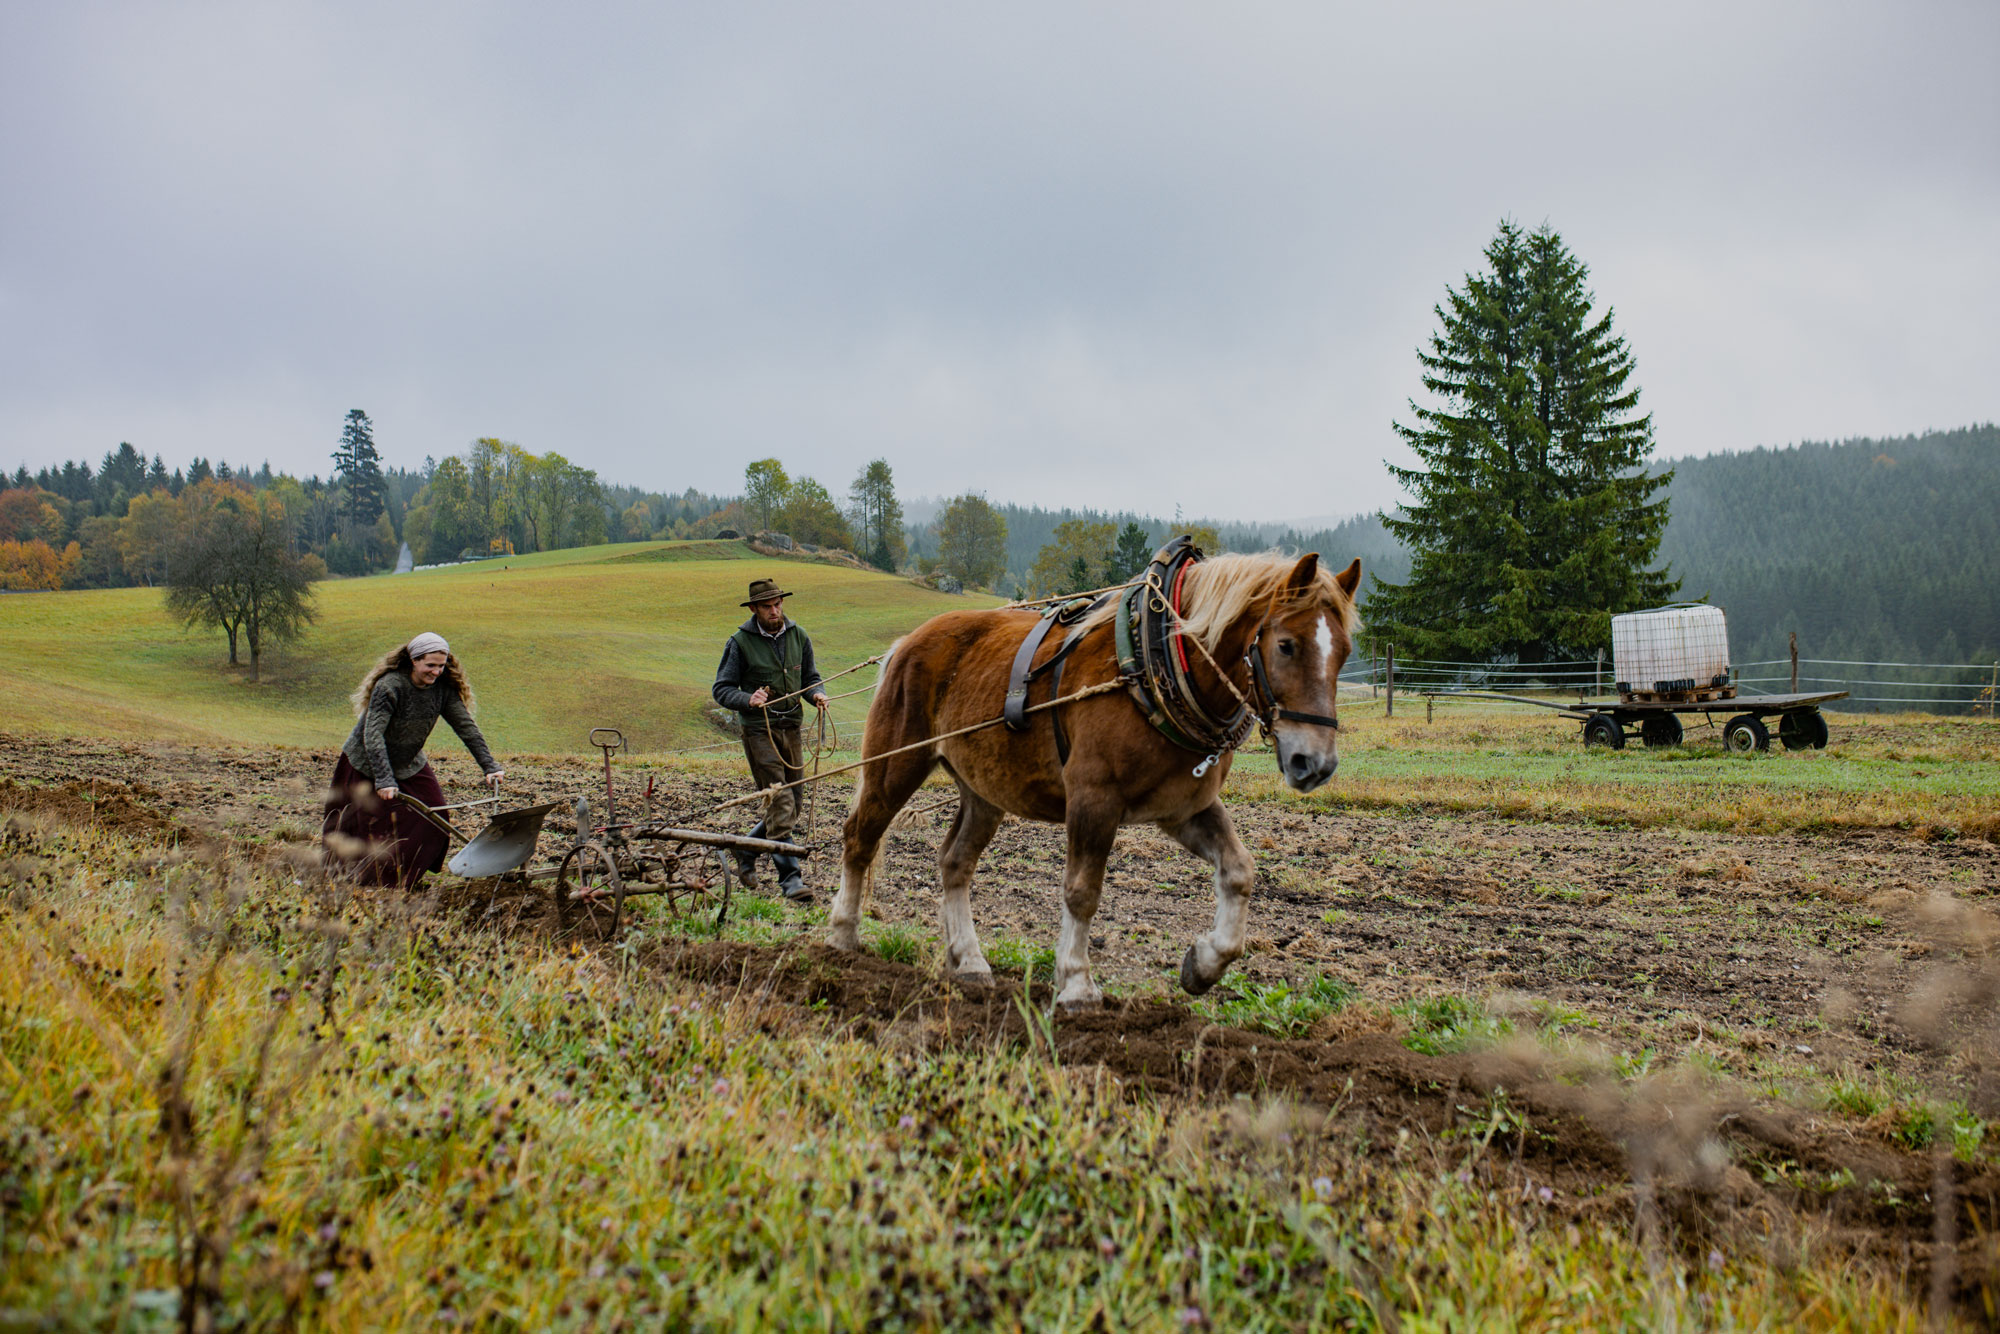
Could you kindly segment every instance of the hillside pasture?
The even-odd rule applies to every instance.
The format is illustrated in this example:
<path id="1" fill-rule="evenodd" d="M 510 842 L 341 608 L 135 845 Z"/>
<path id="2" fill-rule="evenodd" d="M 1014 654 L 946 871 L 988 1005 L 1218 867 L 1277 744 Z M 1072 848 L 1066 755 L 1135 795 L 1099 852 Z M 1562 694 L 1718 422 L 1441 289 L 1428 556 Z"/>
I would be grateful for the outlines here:
<path id="1" fill-rule="evenodd" d="M 752 576 L 781 574 L 826 674 L 879 653 L 897 636 L 939 611 L 988 600 L 932 593 L 898 577 L 803 561 L 765 559 L 742 543 L 690 542 L 584 548 L 393 575 L 319 583 L 319 619 L 298 646 L 267 653 L 260 685 L 227 667 L 226 639 L 218 630 L 184 630 L 165 615 L 160 591 L 139 588 L 0 597 L 0 680 L 7 687 L 6 726 L 45 734 L 337 746 L 353 723 L 347 696 L 374 658 L 423 629 L 443 634 L 466 665 L 479 699 L 482 725 L 499 751 L 583 754 L 590 726 L 620 726 L 638 751 L 711 744 L 722 737 L 707 718 L 709 687 L 724 639 L 747 615 L 738 605 Z"/>

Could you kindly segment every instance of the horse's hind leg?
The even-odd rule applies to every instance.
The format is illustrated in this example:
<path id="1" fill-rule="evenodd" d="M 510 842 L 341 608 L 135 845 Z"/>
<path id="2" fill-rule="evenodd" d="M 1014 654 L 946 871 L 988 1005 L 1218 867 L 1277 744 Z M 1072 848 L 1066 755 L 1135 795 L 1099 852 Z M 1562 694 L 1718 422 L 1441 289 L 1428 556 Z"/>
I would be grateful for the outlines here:
<path id="1" fill-rule="evenodd" d="M 1002 811 L 973 792 L 961 780 L 957 814 L 939 852 L 940 890 L 940 913 L 947 951 L 947 968 L 962 985 L 978 990 L 991 986 L 991 968 L 982 951 L 970 909 L 970 885 L 977 862 L 1001 823 Z"/>
<path id="2" fill-rule="evenodd" d="M 829 942 L 836 948 L 849 951 L 859 950 L 858 925 L 865 893 L 880 846 L 890 823 L 937 764 L 936 756 L 919 751 L 871 763 L 862 769 L 856 799 L 843 828 L 843 871 L 841 884 L 832 901 L 829 918 Z"/>
<path id="3" fill-rule="evenodd" d="M 1190 946 L 1183 960 L 1180 981 L 1184 990 L 1193 996 L 1205 993 L 1215 984 L 1244 947 L 1250 890 L 1254 882 L 1254 866 L 1250 855 L 1238 836 L 1228 815 L 1219 800 L 1183 822 L 1159 821 L 1159 827 L 1188 850 L 1215 867 L 1216 911 L 1213 929 Z"/>

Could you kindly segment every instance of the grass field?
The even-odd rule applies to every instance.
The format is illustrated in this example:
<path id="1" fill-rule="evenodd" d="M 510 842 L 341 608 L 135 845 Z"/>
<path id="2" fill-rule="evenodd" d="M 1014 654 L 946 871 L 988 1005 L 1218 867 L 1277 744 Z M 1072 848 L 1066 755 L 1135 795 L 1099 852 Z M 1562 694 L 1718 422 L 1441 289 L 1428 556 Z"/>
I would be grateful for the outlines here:
<path id="1" fill-rule="evenodd" d="M 937 612 L 991 601 L 933 593 L 896 577 L 807 562 L 761 558 L 740 543 L 686 542 L 584 548 L 402 576 L 330 581 L 320 586 L 321 617 L 301 645 L 268 656 L 263 684 L 228 668 L 221 634 L 184 631 L 163 614 L 157 591 L 134 589 L 0 597 L 0 678 L 9 730 L 86 737 L 336 746 L 352 724 L 347 692 L 382 648 L 425 627 L 447 635 L 472 675 L 487 736 L 499 754 L 584 754 L 592 725 L 620 726 L 639 755 L 708 746 L 727 758 L 735 749 L 707 720 L 708 689 L 722 639 L 740 622 L 742 593 L 751 576 L 776 571 L 798 595 L 791 605 L 813 635 L 821 671 L 829 675 L 880 652 L 896 637 Z M 1690 718 L 1687 744 L 1669 749 L 1584 750 L 1574 723 L 1536 709 L 1483 702 L 1440 707 L 1429 722 L 1419 700 L 1387 719 L 1381 701 L 1359 696 L 1344 704 L 1343 769 L 1313 801 L 1359 809 L 1414 807 L 1643 826 L 1670 824 L 1742 832 L 1877 827 L 2000 837 L 2000 727 L 1991 720 L 1833 714 L 1830 749 L 1731 756 Z M 1277 796 L 1281 789 L 1269 751 L 1254 746 L 1238 756 L 1230 783 L 1237 796 Z M 859 744 L 866 694 L 837 701 L 833 710 L 847 759 Z M 873 682 L 870 668 L 832 685 L 834 694 Z"/>
<path id="2" fill-rule="evenodd" d="M 0 597 L 0 676 L 11 730 L 121 737 L 337 746 L 353 723 L 347 695 L 380 652 L 426 628 L 443 634 L 466 665 L 479 699 L 482 725 L 497 752 L 582 752 L 591 725 L 621 726 L 637 751 L 714 743 L 719 735 L 702 717 L 722 641 L 747 614 L 738 607 L 751 577 L 776 572 L 797 596 L 789 605 L 813 635 L 819 667 L 825 675 L 878 653 L 899 635 L 939 611 L 985 601 L 929 592 L 902 578 L 813 563 L 765 559 L 739 543 L 695 542 L 590 547 L 404 575 L 328 581 L 318 586 L 320 618 L 299 645 L 266 654 L 262 684 L 228 668 L 226 642 L 219 631 L 185 631 L 165 615 L 158 590 L 125 589 Z M 864 699 L 855 699 L 840 715 L 858 720 Z"/>
<path id="3" fill-rule="evenodd" d="M 1784 751 L 1775 740 L 1769 753 L 1730 754 L 1715 735 L 1690 727 L 1683 745 L 1654 750 L 1631 743 L 1619 752 L 1581 746 L 1576 723 L 1532 708 L 1489 703 L 1443 706 L 1426 722 L 1421 701 L 1388 719 L 1380 702 L 1362 699 L 1343 705 L 1342 765 L 1337 778 L 1311 800 L 1354 809 L 1422 808 L 1653 827 L 1666 825 L 1747 833 L 1875 827 L 2000 839 L 2000 725 L 1989 719 L 1899 715 L 1828 714 L 1832 740 L 1827 750 Z M 1281 786 L 1268 750 L 1240 755 L 1231 778 L 1242 795 L 1274 795 Z"/>
<path id="4" fill-rule="evenodd" d="M 1246 1094 L 1219 1104 L 1135 1095 L 1100 1069 L 1056 1061 L 1056 1026 L 1023 1010 L 1025 1043 L 995 1050 L 929 1049 L 914 1034 L 819 1027 L 813 1013 L 764 1004 L 754 988 L 695 987 L 648 973 L 634 952 L 584 952 L 304 891 L 283 863 L 189 860 L 112 833 L 25 820 L 5 824 L 8 860 L 0 865 L 0 948 L 27 965 L 0 974 L 0 1329 L 452 1328 L 489 1330 L 788 1329 L 1907 1329 L 1934 1327 L 1888 1265 L 1861 1265 L 1811 1232 L 1778 1243 L 1745 1231 L 1683 1257 L 1615 1206 L 1521 1179 L 1520 1144 L 1536 1133 L 1505 1093 L 1460 1092 L 1454 1120 L 1437 1133 L 1356 1130 L 1356 1107 L 1318 1109 Z"/>

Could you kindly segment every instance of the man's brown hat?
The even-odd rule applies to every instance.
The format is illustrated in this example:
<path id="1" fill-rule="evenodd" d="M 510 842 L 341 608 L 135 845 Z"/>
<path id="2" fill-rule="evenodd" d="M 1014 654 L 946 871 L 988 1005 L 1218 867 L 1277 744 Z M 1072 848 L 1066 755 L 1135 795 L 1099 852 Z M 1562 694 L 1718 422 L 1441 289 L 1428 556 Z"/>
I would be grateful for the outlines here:
<path id="1" fill-rule="evenodd" d="M 757 579 L 750 582 L 748 599 L 739 605 L 747 608 L 761 602 L 791 597 L 792 593 L 781 589 L 777 581 L 769 579 Z"/>

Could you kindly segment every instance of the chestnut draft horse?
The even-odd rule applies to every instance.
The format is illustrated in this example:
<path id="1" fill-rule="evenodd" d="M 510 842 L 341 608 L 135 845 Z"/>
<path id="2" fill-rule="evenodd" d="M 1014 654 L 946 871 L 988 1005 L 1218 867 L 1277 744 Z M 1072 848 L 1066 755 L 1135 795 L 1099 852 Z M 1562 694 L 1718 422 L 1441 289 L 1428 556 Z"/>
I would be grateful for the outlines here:
<path id="1" fill-rule="evenodd" d="M 860 782 L 844 831 L 843 879 L 830 911 L 830 940 L 838 949 L 857 950 L 860 911 L 882 841 L 893 818 L 940 763 L 957 783 L 960 805 L 939 853 L 941 912 L 949 971 L 970 988 L 990 987 L 992 975 L 973 924 L 969 888 L 975 865 L 1006 813 L 1067 827 L 1067 859 L 1056 970 L 1057 1003 L 1069 1010 L 1098 1005 L 1102 993 L 1091 977 L 1088 940 L 1109 854 L 1120 826 L 1149 821 L 1215 868 L 1217 904 L 1213 928 L 1188 947 L 1180 983 L 1192 995 L 1212 988 L 1243 948 L 1254 864 L 1219 799 L 1233 744 L 1248 730 L 1247 700 L 1273 737 L 1280 771 L 1291 788 L 1308 793 L 1332 777 L 1337 765 L 1336 681 L 1351 648 L 1359 560 L 1336 576 L 1321 568 L 1317 556 L 1223 555 L 1205 561 L 1191 551 L 1170 592 L 1155 582 L 1139 593 L 1174 621 L 1187 693 L 1209 718 L 1241 721 L 1231 738 L 1206 757 L 1169 738 L 1119 689 L 1122 601 L 1113 597 L 1081 619 L 1064 649 L 1051 634 L 1034 655 L 1042 665 L 1068 651 L 1057 686 L 1063 698 L 1108 681 L 1115 685 L 1086 699 L 1026 714 L 1026 731 L 992 727 L 945 739 L 943 735 L 997 718 L 1010 688 L 1010 664 L 1040 617 L 1030 610 L 962 611 L 936 616 L 891 647 L 868 715 Z M 1060 758 L 1057 717 L 1070 750 Z M 1056 697 L 1037 679 L 1038 702 Z"/>

